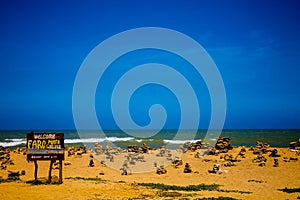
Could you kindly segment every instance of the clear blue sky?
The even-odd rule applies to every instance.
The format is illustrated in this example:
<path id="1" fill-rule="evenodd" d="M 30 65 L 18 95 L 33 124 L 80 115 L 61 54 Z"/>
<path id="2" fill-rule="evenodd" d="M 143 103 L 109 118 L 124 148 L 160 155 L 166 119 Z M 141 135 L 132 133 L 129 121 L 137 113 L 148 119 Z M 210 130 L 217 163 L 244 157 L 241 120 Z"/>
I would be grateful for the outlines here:
<path id="1" fill-rule="evenodd" d="M 72 112 L 72 90 L 77 71 L 88 53 L 102 41 L 115 34 L 129 29 L 149 26 L 170 28 L 181 32 L 191 37 L 201 44 L 208 52 L 216 63 L 223 78 L 227 95 L 227 116 L 224 128 L 300 128 L 300 77 L 299 73 L 300 61 L 300 1 L 198 1 L 161 1 L 156 0 L 146 1 L 80 1 L 76 0 L 68 1 L 47 0 L 43 1 L 23 1 L 5 0 L 0 3 L 0 129 L 70 129 L 74 128 Z M 108 114 L 103 120 L 104 128 L 116 128 L 108 113 L 98 111 L 99 116 Z M 169 104 L 172 115 L 179 112 L 176 99 L 173 104 Z M 177 127 L 178 119 L 176 117 L 168 123 L 168 128 Z M 133 118 L 143 124 L 143 117 L 138 113 L 133 113 Z M 208 108 L 204 108 L 203 121 L 205 129 L 209 117 L 205 116 Z M 146 104 L 155 103 L 157 99 L 150 99 Z M 173 98 L 169 92 L 161 90 L 165 95 Z M 141 97 L 145 94 L 137 92 L 136 97 Z M 98 105 L 99 110 L 103 105 Z"/>

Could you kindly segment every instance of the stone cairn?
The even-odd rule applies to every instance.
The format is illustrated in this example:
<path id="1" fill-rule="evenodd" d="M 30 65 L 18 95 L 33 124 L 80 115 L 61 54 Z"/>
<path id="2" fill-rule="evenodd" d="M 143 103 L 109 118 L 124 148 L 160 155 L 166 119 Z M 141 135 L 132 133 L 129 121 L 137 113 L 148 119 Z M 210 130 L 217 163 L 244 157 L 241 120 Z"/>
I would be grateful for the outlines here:
<path id="1" fill-rule="evenodd" d="M 95 142 L 95 149 L 94 147 L 95 151 L 94 149 L 96 155 L 99 155 L 103 153 L 103 148 L 101 143 L 97 142 L 96 144 Z"/>
<path id="2" fill-rule="evenodd" d="M 139 149 L 137 145 L 129 145 L 128 148 L 128 152 L 141 153 L 148 153 L 149 150 L 151 150 L 144 142 L 140 148 Z"/>
<path id="3" fill-rule="evenodd" d="M 287 158 L 289 157 L 283 157 L 283 161 L 286 162 L 294 161 L 298 161 L 298 156 L 300 156 L 300 139 L 299 137 L 298 143 L 295 141 L 289 143 L 290 149 L 293 152 L 295 152 L 295 156 L 293 157 Z"/>
<path id="4" fill-rule="evenodd" d="M 243 157 L 241 158 L 246 158 L 246 148 L 243 146 L 238 154 L 238 156 Z"/>
<path id="5" fill-rule="evenodd" d="M 253 154 L 258 154 L 252 161 L 253 163 L 257 163 L 259 164 L 257 165 L 262 167 L 266 165 L 267 159 L 263 154 L 265 154 L 269 152 L 271 152 L 272 153 L 268 156 L 271 157 L 279 157 L 280 155 L 278 153 L 277 149 L 270 150 L 269 147 L 271 146 L 267 143 L 263 143 L 262 141 L 258 140 L 257 139 L 256 146 L 254 147 L 252 147 L 248 150 L 253 151 Z"/>
<path id="6" fill-rule="evenodd" d="M 8 164 L 9 165 L 14 165 L 14 163 L 10 156 L 10 150 L 7 148 L 0 146 L 0 160 L 1 164 L 0 165 L 0 169 L 6 170 Z"/>
<path id="7" fill-rule="evenodd" d="M 158 157 L 165 157 L 168 153 L 168 151 L 166 147 L 165 146 L 161 146 L 159 149 L 159 152 L 155 155 Z"/>
<path id="8" fill-rule="evenodd" d="M 261 154 L 257 155 L 252 161 L 254 163 L 260 163 L 257 165 L 261 166 L 265 166 L 265 165 L 267 161 L 267 159 L 265 158 L 266 157 Z"/>
<path id="9" fill-rule="evenodd" d="M 214 163 L 213 168 L 212 170 L 208 170 L 209 173 L 215 173 L 215 174 L 220 172 L 220 164 L 215 164 Z"/>
<path id="10" fill-rule="evenodd" d="M 274 159 L 274 162 L 273 167 L 278 167 L 279 165 L 278 159 Z"/>
<path id="11" fill-rule="evenodd" d="M 219 139 L 218 137 L 217 142 L 214 147 L 210 150 L 209 155 L 218 155 L 220 153 L 227 153 L 228 151 L 233 149 L 233 147 L 232 147 L 230 142 L 230 138 L 226 137 L 219 136 Z"/>
<path id="12" fill-rule="evenodd" d="M 128 161 L 127 160 L 125 161 L 124 162 L 121 168 L 119 169 L 122 170 L 121 176 L 122 175 L 127 175 L 128 173 Z"/>
<path id="13" fill-rule="evenodd" d="M 14 153 L 26 155 L 26 150 L 27 152 L 26 148 L 19 148 L 19 147 L 15 149 L 14 152 Z"/>
<path id="14" fill-rule="evenodd" d="M 297 146 L 297 142 L 294 141 L 289 143 L 290 149 L 296 149 Z"/>
<path id="15" fill-rule="evenodd" d="M 162 174 L 166 174 L 167 172 L 167 170 L 163 167 L 165 166 L 160 166 L 158 169 L 157 167 L 156 174 L 161 175 Z"/>
<path id="16" fill-rule="evenodd" d="M 0 170 L 6 170 L 8 165 L 14 165 L 14 163 L 12 159 L 11 158 L 10 154 L 11 152 L 9 148 L 6 148 L 2 146 L 0 146 Z M 8 170 L 8 177 L 7 181 L 11 181 L 20 180 L 20 176 L 26 174 L 25 170 L 19 171 L 14 171 Z M 22 149 L 18 148 L 14 150 L 14 153 L 19 153 L 17 154 L 24 153 L 24 149 Z"/>
<path id="17" fill-rule="evenodd" d="M 88 167 L 94 167 L 95 165 L 93 158 L 93 155 L 90 155 L 90 159 Z"/>
<path id="18" fill-rule="evenodd" d="M 128 148 L 128 152 L 131 152 L 138 153 L 138 149 L 137 145 L 129 145 Z"/>
<path id="19" fill-rule="evenodd" d="M 191 173 L 192 171 L 191 167 L 189 163 L 186 163 L 184 169 L 184 173 Z"/>
<path id="20" fill-rule="evenodd" d="M 79 157 L 83 156 L 82 155 L 82 154 L 86 154 L 87 153 L 87 149 L 86 146 L 81 146 L 77 148 L 73 147 L 68 148 L 67 154 L 68 152 L 68 157 L 72 156 L 73 155 Z"/>
<path id="21" fill-rule="evenodd" d="M 272 151 L 271 149 L 271 155 L 270 153 L 269 157 L 280 157 L 280 156 L 277 149 L 273 149 Z"/>
<path id="22" fill-rule="evenodd" d="M 181 165 L 183 165 L 183 162 L 181 158 L 177 157 L 176 157 L 172 160 L 172 164 L 174 168 L 177 168 Z"/>
<path id="23" fill-rule="evenodd" d="M 201 140 L 197 141 L 195 143 L 189 142 L 184 143 L 183 148 L 183 152 L 191 151 L 193 152 L 197 150 L 201 149 L 202 145 L 203 145 Z"/>
<path id="24" fill-rule="evenodd" d="M 238 155 L 234 157 L 232 154 L 225 154 L 224 156 L 220 156 L 220 159 L 224 159 L 225 163 L 224 164 L 225 167 L 229 167 L 236 166 L 236 164 L 234 163 L 242 161 L 238 159 Z"/>
<path id="25" fill-rule="evenodd" d="M 283 161 L 285 162 L 298 161 L 298 157 L 293 157 L 287 158 L 289 157 L 283 157 Z"/>
<path id="26" fill-rule="evenodd" d="M 292 150 L 296 150 L 297 152 L 297 149 L 299 153 L 300 151 L 300 137 L 298 140 L 298 143 L 295 141 L 289 143 L 290 149 Z"/>
<path id="27" fill-rule="evenodd" d="M 252 147 L 248 150 L 253 151 L 253 154 L 264 154 L 270 151 L 267 149 L 271 146 L 267 143 L 263 143 L 262 141 L 258 140 L 257 139 L 256 146 L 254 147 Z"/>
<path id="28" fill-rule="evenodd" d="M 12 171 L 8 170 L 8 179 L 6 180 L 11 181 L 21 180 L 20 179 L 20 175 L 21 175 L 19 171 Z M 25 170 L 24 173 L 25 175 Z"/>

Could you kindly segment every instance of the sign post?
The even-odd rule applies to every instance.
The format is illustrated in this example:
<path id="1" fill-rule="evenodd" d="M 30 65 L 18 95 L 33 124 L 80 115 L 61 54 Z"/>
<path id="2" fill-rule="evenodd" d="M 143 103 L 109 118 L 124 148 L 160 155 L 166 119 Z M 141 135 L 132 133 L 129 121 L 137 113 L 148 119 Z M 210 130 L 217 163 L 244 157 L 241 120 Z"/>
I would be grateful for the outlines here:
<path id="1" fill-rule="evenodd" d="M 62 160 L 64 160 L 64 134 L 62 133 L 36 133 L 30 132 L 32 133 L 27 134 L 27 141 L 26 145 L 27 151 L 27 161 L 33 161 L 35 166 L 34 178 L 37 180 L 38 165 L 37 162 L 39 160 L 50 160 L 50 163 L 48 179 L 48 183 L 51 183 L 51 179 L 52 167 L 53 163 L 57 160 L 59 160 L 59 182 L 62 183 Z"/>

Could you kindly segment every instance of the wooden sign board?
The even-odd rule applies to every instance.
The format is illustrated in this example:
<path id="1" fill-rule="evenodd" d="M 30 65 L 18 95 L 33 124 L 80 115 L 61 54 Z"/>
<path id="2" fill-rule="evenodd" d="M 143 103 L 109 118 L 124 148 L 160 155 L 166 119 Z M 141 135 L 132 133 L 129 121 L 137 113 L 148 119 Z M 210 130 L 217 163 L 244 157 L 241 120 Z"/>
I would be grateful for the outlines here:
<path id="1" fill-rule="evenodd" d="M 27 134 L 27 141 L 26 146 L 28 151 L 27 154 L 27 159 L 28 161 L 41 160 L 64 160 L 64 134 L 62 133 L 31 133 Z"/>

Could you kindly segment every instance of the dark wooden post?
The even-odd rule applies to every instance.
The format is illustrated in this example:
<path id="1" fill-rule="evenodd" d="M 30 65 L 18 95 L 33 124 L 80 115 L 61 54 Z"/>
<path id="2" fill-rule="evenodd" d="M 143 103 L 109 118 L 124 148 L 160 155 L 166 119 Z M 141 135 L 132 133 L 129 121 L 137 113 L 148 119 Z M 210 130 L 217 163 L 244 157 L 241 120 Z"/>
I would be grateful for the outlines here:
<path id="1" fill-rule="evenodd" d="M 60 183 L 64 182 L 62 180 L 62 159 L 60 159 L 59 162 L 59 167 L 60 165 L 59 172 L 59 183 Z"/>
<path id="2" fill-rule="evenodd" d="M 35 169 L 34 174 L 34 179 L 36 180 L 39 178 L 37 177 L 38 171 L 38 167 L 37 160 L 34 160 Z"/>
<path id="3" fill-rule="evenodd" d="M 53 161 L 51 158 L 50 163 L 49 172 L 48 177 L 48 181 L 46 181 L 50 184 L 51 183 L 52 175 L 52 168 L 54 159 Z"/>

